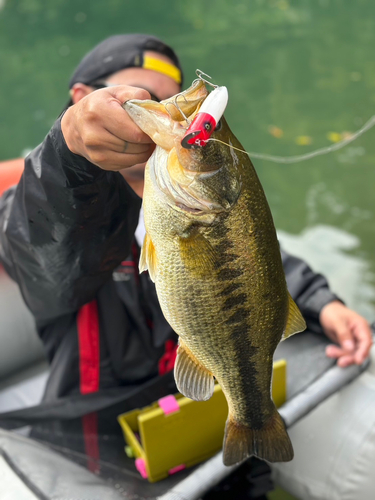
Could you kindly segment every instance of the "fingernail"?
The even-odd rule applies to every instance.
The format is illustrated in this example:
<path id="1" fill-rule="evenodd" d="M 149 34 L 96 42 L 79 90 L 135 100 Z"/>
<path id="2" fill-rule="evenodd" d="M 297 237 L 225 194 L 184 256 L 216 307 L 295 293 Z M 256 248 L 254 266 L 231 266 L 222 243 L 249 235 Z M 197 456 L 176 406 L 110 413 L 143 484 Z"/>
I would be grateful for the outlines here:
<path id="1" fill-rule="evenodd" d="M 354 342 L 351 340 L 345 340 L 342 345 L 345 350 L 352 351 L 354 348 Z"/>

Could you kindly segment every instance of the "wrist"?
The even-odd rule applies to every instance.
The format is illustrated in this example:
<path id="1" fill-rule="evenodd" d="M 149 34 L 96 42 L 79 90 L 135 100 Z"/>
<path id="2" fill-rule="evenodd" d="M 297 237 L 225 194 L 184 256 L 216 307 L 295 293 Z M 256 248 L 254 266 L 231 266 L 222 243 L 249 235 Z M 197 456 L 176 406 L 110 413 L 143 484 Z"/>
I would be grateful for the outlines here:
<path id="1" fill-rule="evenodd" d="M 61 131 L 66 145 L 71 152 L 78 155 L 82 156 L 75 145 L 76 144 L 75 133 L 76 127 L 73 126 L 73 118 L 74 112 L 73 107 L 69 107 L 61 118 Z"/>
<path id="2" fill-rule="evenodd" d="M 322 324 L 322 318 L 324 321 L 324 319 L 327 315 L 331 315 L 331 313 L 337 311 L 341 310 L 346 307 L 342 302 L 336 299 L 329 302 L 323 306 L 319 314 L 319 319 Z"/>
<path id="3" fill-rule="evenodd" d="M 347 307 L 343 303 L 338 300 L 333 300 L 324 306 L 321 310 L 319 316 L 319 321 L 322 328 L 325 334 L 333 341 L 337 341 L 336 331 L 336 327 L 338 319 L 346 316 Z"/>

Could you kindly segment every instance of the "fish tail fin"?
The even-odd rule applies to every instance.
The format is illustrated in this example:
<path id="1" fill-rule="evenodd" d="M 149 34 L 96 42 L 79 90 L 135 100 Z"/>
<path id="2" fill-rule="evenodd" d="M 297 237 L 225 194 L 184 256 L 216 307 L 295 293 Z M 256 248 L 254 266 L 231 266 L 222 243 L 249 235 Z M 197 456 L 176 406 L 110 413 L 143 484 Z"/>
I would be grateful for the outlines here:
<path id="1" fill-rule="evenodd" d="M 275 409 L 271 416 L 262 428 L 253 430 L 250 426 L 237 422 L 230 414 L 226 424 L 223 449 L 223 463 L 228 466 L 233 465 L 242 461 L 249 456 L 254 455 L 270 462 L 280 462 L 289 461 L 293 459 L 294 454 L 292 445 L 283 421 L 279 413 Z"/>

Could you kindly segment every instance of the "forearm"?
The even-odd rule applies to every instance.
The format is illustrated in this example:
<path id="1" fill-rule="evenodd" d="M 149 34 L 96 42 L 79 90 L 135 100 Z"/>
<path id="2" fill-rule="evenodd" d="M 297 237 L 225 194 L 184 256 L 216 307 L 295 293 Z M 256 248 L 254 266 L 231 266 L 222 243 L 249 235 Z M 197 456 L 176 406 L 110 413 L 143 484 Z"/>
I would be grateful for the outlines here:
<path id="1" fill-rule="evenodd" d="M 85 159 L 70 152 L 66 145 L 61 132 L 60 124 L 56 123 L 44 142 L 29 155 L 25 164 L 25 170 L 10 206 L 3 210 L 4 220 L 0 222 L 4 264 L 9 273 L 19 284 L 25 300 L 37 320 L 44 322 L 51 318 L 76 310 L 94 297 L 97 291 L 110 277 L 113 270 L 128 253 L 136 225 L 141 201 L 125 182 L 120 174 L 102 170 Z"/>

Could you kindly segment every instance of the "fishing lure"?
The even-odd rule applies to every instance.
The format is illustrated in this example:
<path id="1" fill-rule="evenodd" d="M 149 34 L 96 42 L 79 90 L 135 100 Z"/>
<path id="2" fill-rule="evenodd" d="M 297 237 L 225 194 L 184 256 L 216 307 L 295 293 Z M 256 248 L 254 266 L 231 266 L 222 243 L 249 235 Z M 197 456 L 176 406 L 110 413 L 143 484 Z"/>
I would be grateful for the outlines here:
<path id="1" fill-rule="evenodd" d="M 228 101 L 228 92 L 226 87 L 222 86 L 220 87 L 216 87 L 206 98 L 196 116 L 188 128 L 186 133 L 181 142 L 182 146 L 187 149 L 194 149 L 205 146 L 218 124 L 225 111 Z"/>

